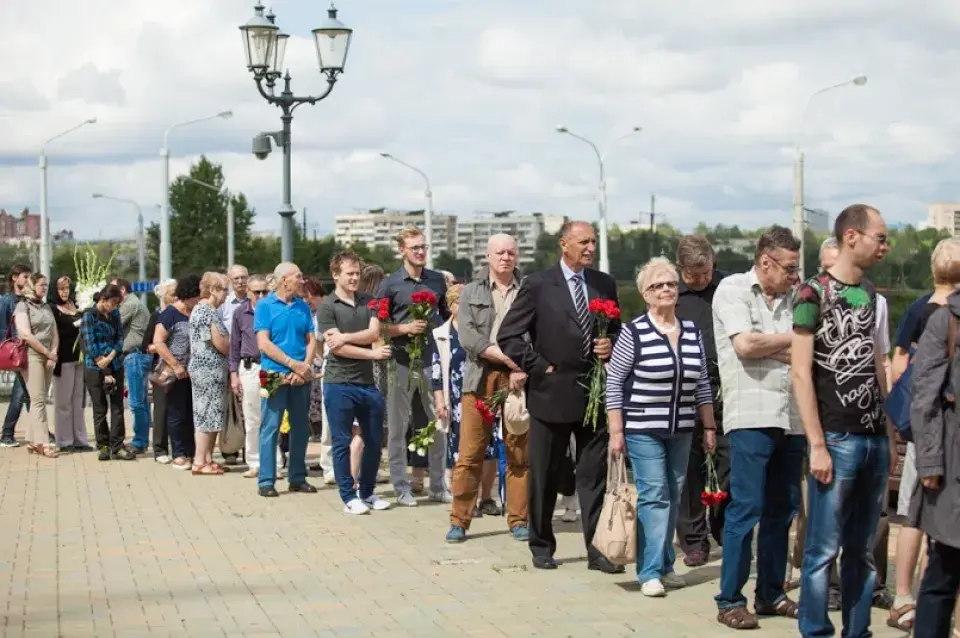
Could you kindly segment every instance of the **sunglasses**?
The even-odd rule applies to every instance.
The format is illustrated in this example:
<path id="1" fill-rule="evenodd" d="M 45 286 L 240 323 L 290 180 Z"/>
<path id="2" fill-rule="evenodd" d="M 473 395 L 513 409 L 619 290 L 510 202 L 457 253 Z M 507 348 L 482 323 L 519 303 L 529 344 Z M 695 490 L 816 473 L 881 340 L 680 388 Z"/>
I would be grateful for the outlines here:
<path id="1" fill-rule="evenodd" d="M 670 290 L 677 289 L 679 283 L 675 281 L 666 281 L 657 283 L 651 285 L 646 288 L 647 291 L 651 291 Z"/>
<path id="2" fill-rule="evenodd" d="M 249 293 L 256 296 L 265 296 L 269 293 L 268 292 L 267 290 L 254 290 L 250 289 Z"/>

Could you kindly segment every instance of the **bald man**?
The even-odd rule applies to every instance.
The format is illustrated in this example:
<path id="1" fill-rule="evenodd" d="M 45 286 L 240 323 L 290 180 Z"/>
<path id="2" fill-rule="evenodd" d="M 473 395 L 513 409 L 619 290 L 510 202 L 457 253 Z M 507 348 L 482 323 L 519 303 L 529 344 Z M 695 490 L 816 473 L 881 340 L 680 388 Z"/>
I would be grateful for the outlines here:
<path id="1" fill-rule="evenodd" d="M 460 343 L 467 356 L 463 380 L 459 440 L 451 488 L 453 497 L 447 543 L 462 543 L 470 526 L 482 478 L 485 453 L 492 436 L 494 423 L 487 424 L 476 407 L 477 400 L 486 400 L 497 391 L 507 387 L 520 392 L 524 387 L 527 376 L 513 360 L 506 356 L 497 344 L 497 336 L 501 325 L 516 297 L 520 286 L 520 274 L 517 268 L 517 244 L 510 235 L 500 234 L 489 237 L 486 256 L 487 265 L 482 268 L 477 278 L 465 286 L 461 295 L 458 326 Z M 527 472 L 528 468 L 527 431 L 511 432 L 504 426 L 504 438 L 507 462 L 505 487 L 508 528 L 516 541 L 526 542 L 530 539 L 527 522 Z M 438 417 L 447 418 L 446 406 L 438 406 Z"/>

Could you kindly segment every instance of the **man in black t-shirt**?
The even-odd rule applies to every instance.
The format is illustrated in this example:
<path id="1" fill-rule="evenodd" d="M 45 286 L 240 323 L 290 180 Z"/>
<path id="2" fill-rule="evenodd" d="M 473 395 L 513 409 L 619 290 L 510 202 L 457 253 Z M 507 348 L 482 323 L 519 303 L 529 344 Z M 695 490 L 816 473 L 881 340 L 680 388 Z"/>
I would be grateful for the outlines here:
<path id="1" fill-rule="evenodd" d="M 877 526 L 883 507 L 891 461 L 890 440 L 892 433 L 882 406 L 887 390 L 882 352 L 875 347 L 876 294 L 863 273 L 881 260 L 889 249 L 886 225 L 876 208 L 858 204 L 848 207 L 837 217 L 834 233 L 841 249 L 835 265 L 818 274 L 799 287 L 794 300 L 794 337 L 791 352 L 795 396 L 810 448 L 808 487 L 809 506 L 798 617 L 802 637 L 833 635 L 835 630 L 828 616 L 828 587 L 830 566 L 842 549 L 842 587 L 843 635 L 869 635 L 871 601 L 876 574 L 871 554 Z"/>

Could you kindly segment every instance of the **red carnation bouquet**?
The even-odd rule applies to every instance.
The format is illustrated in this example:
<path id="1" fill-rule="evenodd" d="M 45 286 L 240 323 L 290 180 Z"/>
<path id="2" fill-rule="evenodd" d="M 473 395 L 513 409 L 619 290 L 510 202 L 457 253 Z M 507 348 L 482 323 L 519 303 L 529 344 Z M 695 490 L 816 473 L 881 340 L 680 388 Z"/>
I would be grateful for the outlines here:
<path id="1" fill-rule="evenodd" d="M 269 372 L 262 369 L 259 371 L 260 393 L 260 397 L 266 399 L 272 397 L 276 392 L 285 382 L 285 377 L 275 372 Z"/>
<path id="2" fill-rule="evenodd" d="M 497 414 L 502 408 L 510 392 L 509 388 L 501 388 L 493 393 L 488 399 L 477 398 L 475 401 L 475 408 L 480 413 L 482 420 L 485 425 L 493 425 Z"/>
<path id="3" fill-rule="evenodd" d="M 706 455 L 706 463 L 707 476 L 706 485 L 704 490 L 700 496 L 701 503 L 708 507 L 721 505 L 728 497 L 728 493 L 720 489 L 715 463 L 715 455 L 712 453 Z"/>
<path id="4" fill-rule="evenodd" d="M 422 380 L 423 357 L 428 341 L 427 331 L 417 335 L 412 335 L 406 348 L 409 359 L 409 379 L 408 388 L 412 389 L 419 386 Z M 411 298 L 412 303 L 409 308 L 410 317 L 414 321 L 427 321 L 429 330 L 429 322 L 438 303 L 436 295 L 427 289 L 412 293 Z"/>
<path id="5" fill-rule="evenodd" d="M 588 393 L 588 401 L 583 424 L 589 426 L 596 432 L 599 417 L 605 401 L 606 370 L 604 362 L 597 356 L 594 361 L 587 385 Z M 621 311 L 615 301 L 596 298 L 589 302 L 588 312 L 592 314 L 598 329 L 598 338 L 604 338 L 608 336 L 610 321 L 620 319 Z"/>
<path id="6" fill-rule="evenodd" d="M 368 301 L 368 308 L 372 311 L 379 321 L 381 339 L 385 345 L 389 345 L 391 340 L 389 330 L 391 315 L 389 298 L 375 299 Z M 392 358 L 386 361 L 387 369 L 387 380 L 388 384 L 392 382 L 395 377 L 395 362 Z"/>

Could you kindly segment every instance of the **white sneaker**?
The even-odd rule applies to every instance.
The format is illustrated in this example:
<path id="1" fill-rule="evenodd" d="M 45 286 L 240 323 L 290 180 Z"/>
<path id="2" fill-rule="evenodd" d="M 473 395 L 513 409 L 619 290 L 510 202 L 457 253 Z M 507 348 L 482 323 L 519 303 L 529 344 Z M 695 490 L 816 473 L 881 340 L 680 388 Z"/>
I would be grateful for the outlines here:
<path id="1" fill-rule="evenodd" d="M 398 505 L 409 507 L 416 507 L 418 503 L 415 497 L 411 491 L 407 490 L 402 492 L 398 497 L 396 501 Z"/>
<path id="2" fill-rule="evenodd" d="M 345 514 L 354 515 L 364 515 L 369 514 L 370 510 L 359 498 L 355 498 L 346 503 L 343 510 Z"/>
<path id="3" fill-rule="evenodd" d="M 277 477 L 280 479 L 288 477 L 287 476 L 287 470 L 282 468 L 277 470 Z"/>
<path id="4" fill-rule="evenodd" d="M 658 579 L 653 579 L 642 584 L 641 589 L 642 594 L 648 597 L 663 597 L 666 595 L 666 591 L 662 582 Z"/>
<path id="5" fill-rule="evenodd" d="M 430 492 L 429 497 L 430 502 L 440 502 L 450 504 L 453 502 L 453 498 L 452 494 L 449 490 L 445 490 L 441 492 Z"/>
<path id="6" fill-rule="evenodd" d="M 672 589 L 678 589 L 686 587 L 687 584 L 684 578 L 673 571 L 662 576 L 660 580 L 661 583 L 664 587 Z"/>
<path id="7" fill-rule="evenodd" d="M 563 522 L 570 523 L 576 522 L 578 519 L 578 514 L 577 509 L 567 508 L 562 515 L 561 519 Z"/>
<path id="8" fill-rule="evenodd" d="M 324 483 L 327 485 L 335 485 L 336 481 L 335 476 L 333 472 L 328 472 L 324 474 Z"/>
<path id="9" fill-rule="evenodd" d="M 243 473 L 243 477 L 248 478 L 258 478 L 258 467 L 250 467 L 247 471 Z"/>
<path id="10" fill-rule="evenodd" d="M 390 477 L 389 472 L 382 469 L 378 470 L 376 482 L 379 484 L 385 484 L 390 481 Z"/>
<path id="11" fill-rule="evenodd" d="M 172 463 L 172 458 L 168 455 L 165 454 L 155 457 L 155 462 L 157 463 L 166 465 Z"/>
<path id="12" fill-rule="evenodd" d="M 363 503 L 372 510 L 377 511 L 382 511 L 390 509 L 391 507 L 390 503 L 378 495 L 375 494 L 363 499 Z"/>

